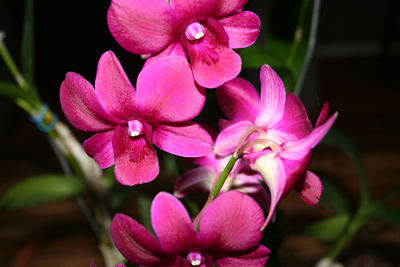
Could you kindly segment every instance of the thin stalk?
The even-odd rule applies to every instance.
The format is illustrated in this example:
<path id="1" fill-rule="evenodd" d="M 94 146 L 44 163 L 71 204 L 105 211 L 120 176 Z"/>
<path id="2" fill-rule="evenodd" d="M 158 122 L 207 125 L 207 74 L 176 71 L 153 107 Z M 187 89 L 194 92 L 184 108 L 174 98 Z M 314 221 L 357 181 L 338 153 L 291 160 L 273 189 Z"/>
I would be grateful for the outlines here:
<path id="1" fill-rule="evenodd" d="M 232 156 L 222 172 L 219 177 L 209 196 L 209 198 L 213 200 L 214 199 L 217 197 L 223 186 L 233 168 L 238 159 L 239 159 L 237 155 L 232 155 Z"/>

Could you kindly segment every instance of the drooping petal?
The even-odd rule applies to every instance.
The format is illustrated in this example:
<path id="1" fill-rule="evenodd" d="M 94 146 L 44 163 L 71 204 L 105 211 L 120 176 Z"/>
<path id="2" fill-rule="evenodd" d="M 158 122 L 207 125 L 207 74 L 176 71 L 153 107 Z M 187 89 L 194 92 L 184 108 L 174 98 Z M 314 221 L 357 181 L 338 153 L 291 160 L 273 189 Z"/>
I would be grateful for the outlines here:
<path id="1" fill-rule="evenodd" d="M 260 31 L 261 22 L 258 16 L 252 12 L 248 11 L 244 11 L 228 17 L 218 20 L 222 25 L 227 33 L 229 37 L 229 46 L 234 49 L 247 47 L 253 44 L 257 39 L 259 35 Z"/>
<path id="2" fill-rule="evenodd" d="M 239 143 L 243 136 L 250 127 L 254 126 L 253 122 L 247 121 L 241 121 L 228 127 L 221 131 L 216 140 L 214 148 L 215 153 L 222 156 L 226 155 L 231 154 L 238 148 Z"/>
<path id="3" fill-rule="evenodd" d="M 159 52 L 168 46 L 179 34 L 180 27 L 182 27 L 175 17 L 174 12 L 167 1 L 163 0 L 149 0 L 145 1 L 137 0 L 113 0 L 108 12 L 108 26 L 113 36 L 122 47 L 131 52 L 137 54 L 150 54 Z"/>
<path id="4" fill-rule="evenodd" d="M 296 160 L 301 158 L 308 153 L 313 148 L 318 144 L 330 129 L 335 121 L 337 117 L 337 113 L 335 113 L 324 123 L 320 126 L 312 131 L 309 135 L 299 140 L 292 141 L 288 141 L 284 146 L 283 150 L 280 154 L 283 158 L 291 160 Z"/>
<path id="5" fill-rule="evenodd" d="M 136 107 L 141 116 L 149 121 L 156 122 L 181 122 L 191 119 L 199 114 L 204 104 L 205 98 L 205 90 L 196 86 L 193 80 L 193 76 L 188 63 L 185 58 L 176 56 L 169 56 L 160 58 L 145 66 L 138 76 L 136 98 Z"/>
<path id="6" fill-rule="evenodd" d="M 112 143 L 114 132 L 112 129 L 112 131 L 108 131 L 95 134 L 95 135 L 88 139 L 82 144 L 87 154 L 91 157 L 96 161 L 100 168 L 105 169 L 115 164 L 115 158 Z"/>
<path id="7" fill-rule="evenodd" d="M 212 151 L 212 146 L 213 142 L 211 137 L 208 132 L 199 125 L 190 121 L 185 123 L 177 124 L 173 126 L 171 125 L 157 125 L 154 130 L 153 135 L 153 143 L 163 150 L 173 154 L 185 157 L 200 157 L 206 155 Z"/>
<path id="8" fill-rule="evenodd" d="M 194 77 L 197 83 L 202 86 L 208 88 L 215 88 L 236 77 L 241 71 L 241 57 L 229 47 L 229 40 L 227 35 L 221 24 L 216 20 L 209 18 L 206 24 L 207 31 L 205 35 L 202 39 L 194 41 L 190 41 L 184 38 L 182 40 L 188 52 Z"/>
<path id="9" fill-rule="evenodd" d="M 159 167 L 157 155 L 155 150 L 144 135 L 136 137 L 130 137 L 128 131 L 127 127 L 118 126 L 115 131 L 113 138 L 113 148 L 115 155 L 115 170 L 114 170 L 116 178 L 121 184 L 128 185 L 142 184 L 143 183 L 149 182 L 156 178 L 159 172 Z"/>
<path id="10" fill-rule="evenodd" d="M 134 113 L 134 89 L 123 69 L 118 59 L 112 51 L 108 51 L 102 55 L 98 64 L 95 86 L 96 94 L 103 107 L 112 115 L 124 120 L 129 119 Z"/>
<path id="11" fill-rule="evenodd" d="M 216 11 L 217 12 L 219 0 L 170 0 L 170 5 L 183 21 L 203 20 L 206 18 L 215 16 Z"/>
<path id="12" fill-rule="evenodd" d="M 113 219 L 110 228 L 113 241 L 116 246 L 123 256 L 131 262 L 138 264 L 144 264 L 148 265 L 160 263 L 161 257 L 163 253 L 159 243 L 153 235 L 142 225 L 135 220 L 123 214 L 116 214 Z"/>
<path id="13" fill-rule="evenodd" d="M 297 184 L 295 188 L 297 192 L 298 192 L 300 196 L 307 204 L 312 205 L 317 205 L 319 202 L 322 195 L 323 189 L 323 185 L 321 181 L 318 176 L 314 173 L 310 171 L 306 171 L 305 179 Z"/>
<path id="14" fill-rule="evenodd" d="M 270 207 L 267 218 L 263 226 L 264 229 L 271 220 L 275 212 L 276 207 L 282 196 L 286 185 L 287 175 L 283 161 L 275 153 L 271 153 L 257 158 L 252 168 L 260 173 L 263 177 L 265 182 L 269 188 L 271 200 Z"/>
<path id="15" fill-rule="evenodd" d="M 225 17 L 229 15 L 231 15 L 238 12 L 242 10 L 244 6 L 248 1 L 249 0 L 219 0 L 218 3 L 218 10 L 217 17 Z"/>
<path id="16" fill-rule="evenodd" d="M 156 54 L 151 55 L 146 61 L 144 66 L 146 66 L 150 64 L 154 61 L 160 58 L 168 56 L 179 56 L 187 58 L 187 55 L 183 48 L 181 43 L 179 42 L 174 42 L 171 44 L 165 49 L 161 52 Z"/>
<path id="17" fill-rule="evenodd" d="M 181 198 L 185 197 L 190 194 L 196 193 L 200 193 L 209 192 L 210 190 L 213 179 L 217 176 L 214 170 L 208 167 L 199 167 L 190 170 L 186 172 L 177 179 L 174 188 L 174 194 L 177 198 Z"/>
<path id="18" fill-rule="evenodd" d="M 243 120 L 254 121 L 258 111 L 260 101 L 259 96 L 256 90 L 251 83 L 244 79 L 240 78 L 235 78 L 217 89 L 217 95 L 219 104 L 224 113 L 228 119 L 234 122 Z"/>
<path id="19" fill-rule="evenodd" d="M 61 86 L 60 93 L 60 99 L 63 110 L 69 121 L 77 128 L 84 131 L 97 132 L 107 130 L 114 128 L 113 123 L 115 122 L 106 112 L 99 101 L 92 85 L 88 81 L 78 74 L 76 73 L 68 72 Z"/>
<path id="20" fill-rule="evenodd" d="M 260 75 L 261 85 L 261 96 L 260 109 L 256 121 L 257 125 L 269 127 L 269 128 L 273 126 L 280 121 L 284 113 L 285 105 L 286 93 L 284 85 L 281 79 L 271 67 L 267 65 L 263 65 L 261 69 Z"/>
<path id="21" fill-rule="evenodd" d="M 278 135 L 285 141 L 292 140 L 296 140 L 304 137 L 308 135 L 313 129 L 305 108 L 303 104 L 299 98 L 293 94 L 289 94 L 286 98 L 285 109 L 283 116 L 279 122 L 271 129 L 268 130 L 277 132 L 276 135 Z"/>
<path id="22" fill-rule="evenodd" d="M 213 202 L 207 208 L 201 216 L 200 223 L 199 237 L 201 242 L 205 248 L 213 248 L 219 251 L 241 251 L 249 249 L 257 245 L 262 237 L 261 226 L 264 220 L 264 215 L 262 210 L 256 202 L 250 197 L 237 191 L 230 191 L 221 195 Z"/>
<path id="23" fill-rule="evenodd" d="M 252 250 L 248 253 L 243 255 L 238 256 L 234 256 L 222 257 L 223 258 L 217 260 L 216 262 L 219 267 L 241 267 L 245 266 L 260 267 L 264 267 L 268 259 L 271 252 L 268 248 L 262 245 L 259 245 L 256 249 Z"/>
<path id="24" fill-rule="evenodd" d="M 169 253 L 177 255 L 188 249 L 187 248 L 196 243 L 196 233 L 190 217 L 182 203 L 168 193 L 162 192 L 157 195 L 153 201 L 151 209 L 151 218 L 153 227 L 158 237 L 163 250 Z"/>
<path id="25" fill-rule="evenodd" d="M 330 109 L 329 103 L 327 102 L 325 103 L 324 103 L 323 107 L 318 117 L 316 124 L 316 128 L 320 126 L 325 122 L 328 117 Z"/>

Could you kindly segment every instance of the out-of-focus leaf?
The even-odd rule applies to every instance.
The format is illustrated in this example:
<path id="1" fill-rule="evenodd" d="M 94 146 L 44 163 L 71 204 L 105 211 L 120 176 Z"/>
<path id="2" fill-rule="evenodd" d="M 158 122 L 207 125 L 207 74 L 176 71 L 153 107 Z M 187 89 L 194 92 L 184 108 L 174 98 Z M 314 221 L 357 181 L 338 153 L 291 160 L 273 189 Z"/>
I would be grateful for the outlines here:
<path id="1" fill-rule="evenodd" d="M 83 181 L 73 177 L 68 177 L 55 174 L 49 174 L 32 177 L 19 183 L 13 187 L 0 198 L 0 209 L 3 210 L 17 209 L 39 204 L 54 202 L 75 196 L 84 191 L 87 185 Z"/>
<path id="2" fill-rule="evenodd" d="M 320 202 L 325 206 L 338 214 L 349 214 L 350 212 L 350 207 L 348 202 L 345 196 L 341 190 L 330 180 L 323 178 L 322 177 L 322 181 L 324 186 L 324 191 L 321 199 Z"/>
<path id="3" fill-rule="evenodd" d="M 27 99 L 28 99 L 29 95 L 28 92 L 23 90 L 18 86 L 12 83 L 4 81 L 0 81 L 0 95 L 3 95 L 12 99 L 20 98 Z"/>
<path id="4" fill-rule="evenodd" d="M 334 240 L 343 232 L 347 225 L 349 221 L 349 217 L 346 213 L 341 215 L 335 216 L 309 225 L 301 232 L 306 235 L 317 239 L 321 241 L 330 241 Z"/>
<path id="5" fill-rule="evenodd" d="M 32 86 L 34 85 L 34 0 L 25 0 L 24 20 L 22 38 L 21 52 L 22 68 L 22 72 L 28 83 Z"/>
<path id="6" fill-rule="evenodd" d="M 370 190 L 368 182 L 369 178 L 360 152 L 354 141 L 339 131 L 332 130 L 324 137 L 323 143 L 337 147 L 350 157 L 355 164 L 359 172 L 360 177 L 361 193 L 361 206 L 365 206 L 369 205 L 370 199 Z"/>
<path id="7" fill-rule="evenodd" d="M 395 226 L 400 226 L 400 207 L 383 207 L 374 211 L 375 218 L 376 217 L 377 217 Z"/>

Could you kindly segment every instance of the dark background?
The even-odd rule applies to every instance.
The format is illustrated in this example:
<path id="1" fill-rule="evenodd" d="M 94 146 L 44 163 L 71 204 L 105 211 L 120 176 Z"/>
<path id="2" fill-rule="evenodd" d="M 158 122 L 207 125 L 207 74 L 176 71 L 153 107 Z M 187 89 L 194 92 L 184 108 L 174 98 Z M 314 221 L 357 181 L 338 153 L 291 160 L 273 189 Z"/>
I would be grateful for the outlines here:
<path id="1" fill-rule="evenodd" d="M 334 110 L 339 110 L 339 118 L 335 127 L 354 139 L 360 146 L 370 176 L 373 195 L 378 198 L 390 190 L 400 187 L 400 74 L 400 2 L 387 0 L 324 0 L 321 9 L 317 48 L 302 97 L 310 111 L 310 117 L 315 118 L 323 102 L 329 100 Z M 60 109 L 58 93 L 60 84 L 69 70 L 79 73 L 90 81 L 94 81 L 97 63 L 102 53 L 111 49 L 117 54 L 133 84 L 143 63 L 140 57 L 124 51 L 113 39 L 109 33 L 106 22 L 106 13 L 110 1 L 78 0 L 64 1 L 37 0 L 35 9 L 36 15 L 35 55 L 36 78 L 41 97 L 65 120 Z M 86 266 L 91 258 L 100 259 L 95 240 L 75 202 L 71 200 L 17 211 L 0 213 L 0 266 Z M 37 130 L 24 113 L 8 99 L 0 98 L 0 195 L 11 186 L 27 177 L 37 174 L 61 171 L 44 135 Z M 396 251 L 400 250 L 400 230 L 378 221 L 370 223 L 357 237 L 342 258 L 349 266 L 398 266 L 400 259 Z M 316 150 L 312 169 L 329 175 L 348 195 L 355 207 L 358 199 L 358 172 L 345 155 L 333 148 L 322 147 Z M 252 0 L 245 9 L 255 11 L 264 21 L 262 36 L 268 38 L 267 29 L 282 37 L 291 38 L 294 27 L 298 0 L 265 1 Z M 285 266 L 310 266 L 327 250 L 327 245 L 299 235 L 288 235 L 278 253 L 285 259 Z M 18 63 L 23 15 L 23 0 L 0 0 L 0 30 L 7 32 L 6 44 Z M 282 204 L 282 210 L 289 220 L 295 222 L 301 217 L 321 218 L 331 215 L 322 206 L 309 207 L 298 200 L 295 195 L 290 195 Z M 2 61 L 0 67 L 0 80 L 13 81 Z M 89 135 L 75 131 L 83 139 Z M 364 265 L 362 259 L 376 265 Z M 202 119 L 213 114 L 209 111 Z M 247 71 L 253 78 L 254 71 Z M 171 191 L 172 187 L 162 189 Z M 152 186 L 158 187 L 155 181 Z"/>

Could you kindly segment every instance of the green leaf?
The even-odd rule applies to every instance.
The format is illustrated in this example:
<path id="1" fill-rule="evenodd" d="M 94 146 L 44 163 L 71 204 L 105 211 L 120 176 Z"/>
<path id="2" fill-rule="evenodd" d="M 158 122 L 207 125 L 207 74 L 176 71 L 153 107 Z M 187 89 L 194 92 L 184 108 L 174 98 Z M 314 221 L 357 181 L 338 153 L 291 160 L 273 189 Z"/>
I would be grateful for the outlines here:
<path id="1" fill-rule="evenodd" d="M 321 241 L 332 241 L 339 237 L 339 236 L 345 229 L 348 223 L 350 218 L 346 213 L 341 215 L 335 216 L 331 218 L 320 221 L 309 225 L 301 232 L 306 235 L 317 239 Z"/>
<path id="2" fill-rule="evenodd" d="M 68 177 L 55 174 L 47 174 L 30 178 L 19 183 L 13 187 L 0 198 L 0 210 L 7 210 L 23 208 L 39 204 L 54 202 L 78 195 L 85 190 L 86 185 L 83 181 L 73 177 Z"/>
<path id="3" fill-rule="evenodd" d="M 384 208 L 377 209 L 374 213 L 375 217 L 377 217 L 395 226 L 400 226 L 400 207 L 382 207 Z"/>
<path id="4" fill-rule="evenodd" d="M 27 99 L 29 98 L 29 95 L 27 91 L 23 90 L 18 86 L 12 83 L 4 81 L 0 81 L 0 95 L 3 95 L 12 99 L 20 98 Z"/>
<path id="5" fill-rule="evenodd" d="M 350 206 L 344 194 L 332 181 L 328 179 L 323 178 L 320 180 L 322 180 L 324 187 L 324 192 L 320 201 L 325 206 L 338 214 L 350 213 Z"/>
<path id="6" fill-rule="evenodd" d="M 331 130 L 324 138 L 323 143 L 337 147 L 350 157 L 355 164 L 359 172 L 360 177 L 361 195 L 361 206 L 367 207 L 370 203 L 370 197 L 369 178 L 366 170 L 365 165 L 360 152 L 357 146 L 353 140 L 344 134 L 340 132 L 335 130 Z"/>
<path id="7" fill-rule="evenodd" d="M 149 197 L 143 194 L 139 194 L 137 199 L 138 203 L 140 216 L 142 224 L 148 229 L 154 232 L 153 227 L 152 229 L 151 217 L 150 213 L 152 201 L 151 200 Z"/>
<path id="8" fill-rule="evenodd" d="M 34 27 L 34 0 L 25 0 L 24 20 L 22 38 L 21 54 L 22 64 L 22 72 L 27 81 L 30 86 L 34 86 Z"/>

